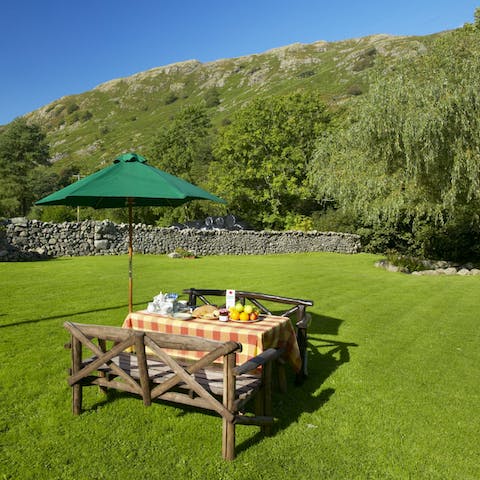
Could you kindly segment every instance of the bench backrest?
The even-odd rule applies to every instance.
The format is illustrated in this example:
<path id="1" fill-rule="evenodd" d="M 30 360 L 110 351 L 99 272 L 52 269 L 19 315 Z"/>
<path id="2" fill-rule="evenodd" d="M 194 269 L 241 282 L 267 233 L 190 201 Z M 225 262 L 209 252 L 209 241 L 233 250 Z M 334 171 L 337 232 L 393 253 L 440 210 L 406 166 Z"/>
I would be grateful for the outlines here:
<path id="1" fill-rule="evenodd" d="M 224 373 L 225 377 L 232 377 L 235 366 L 235 352 L 241 350 L 241 344 L 231 341 L 221 342 L 195 337 L 135 330 L 113 327 L 65 322 L 64 326 L 71 333 L 72 369 L 68 382 L 71 386 L 87 381 L 91 382 L 91 374 L 106 366 L 116 376 L 122 379 L 123 383 L 95 377 L 95 384 L 124 390 L 142 396 L 145 405 L 150 405 L 152 399 L 160 397 L 177 385 L 183 382 L 210 406 L 209 408 L 228 418 L 232 416 L 226 409 L 193 378 L 192 374 L 212 364 L 222 356 L 227 367 Z M 147 346 L 160 360 L 172 370 L 173 376 L 161 384 L 153 386 L 150 378 L 149 367 L 147 363 L 146 348 Z M 206 351 L 205 356 L 187 367 L 181 366 L 176 359 L 165 352 L 164 348 L 185 350 Z M 138 379 L 133 377 L 131 370 L 114 361 L 127 350 L 133 348 L 135 352 L 135 367 Z M 83 359 L 82 346 L 91 351 L 94 355 L 86 364 Z M 114 342 L 111 348 L 107 347 L 106 341 Z M 93 339 L 98 339 L 98 345 L 94 344 Z"/>
<path id="2" fill-rule="evenodd" d="M 313 300 L 308 300 L 255 292 L 235 290 L 236 301 L 243 303 L 247 300 L 259 308 L 262 313 L 271 315 L 273 313 L 261 302 L 273 302 L 273 303 L 286 306 L 284 311 L 279 314 L 282 316 L 290 316 L 296 313 L 297 321 L 297 327 L 301 328 L 305 328 L 307 322 L 306 307 L 313 306 Z M 197 299 L 206 304 L 212 304 L 212 300 L 208 297 L 222 297 L 225 298 L 226 290 L 204 289 L 191 288 L 183 290 L 184 293 L 189 295 L 189 306 L 197 306 Z M 218 305 L 218 298 L 214 299 Z"/>

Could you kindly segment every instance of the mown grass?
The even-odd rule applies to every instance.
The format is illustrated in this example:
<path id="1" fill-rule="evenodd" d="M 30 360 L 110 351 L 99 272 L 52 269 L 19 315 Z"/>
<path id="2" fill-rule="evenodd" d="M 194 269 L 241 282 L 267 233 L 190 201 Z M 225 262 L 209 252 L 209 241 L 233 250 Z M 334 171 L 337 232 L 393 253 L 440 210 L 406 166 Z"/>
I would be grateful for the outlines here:
<path id="1" fill-rule="evenodd" d="M 479 479 L 480 388 L 478 384 L 480 277 L 427 277 L 390 273 L 374 268 L 375 256 L 365 255 L 312 254 L 171 259 L 161 256 L 135 255 L 135 308 L 143 308 L 158 291 L 177 291 L 189 287 L 244 289 L 314 299 L 309 351 L 309 378 L 300 388 L 291 384 L 286 395 L 275 394 L 274 411 L 280 417 L 273 436 L 264 439 L 254 427 L 237 427 L 238 458 L 230 464 L 221 459 L 221 419 L 198 411 L 158 403 L 146 409 L 140 401 L 125 394 L 113 393 L 108 401 L 97 389 L 86 389 L 84 399 L 85 413 L 77 417 L 71 415 L 70 390 L 66 382 L 69 354 L 62 346 L 69 340 L 62 326 L 64 320 L 120 326 L 127 312 L 127 257 L 68 258 L 36 263 L 0 264 L 0 347 L 1 355 L 0 386 L 0 479 L 292 479 Z"/>

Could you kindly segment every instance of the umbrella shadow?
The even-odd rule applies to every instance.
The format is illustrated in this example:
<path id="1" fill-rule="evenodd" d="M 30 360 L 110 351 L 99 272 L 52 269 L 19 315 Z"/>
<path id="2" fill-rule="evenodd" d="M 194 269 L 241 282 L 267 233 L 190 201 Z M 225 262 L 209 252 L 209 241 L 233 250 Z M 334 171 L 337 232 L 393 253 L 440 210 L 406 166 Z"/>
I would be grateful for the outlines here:
<path id="1" fill-rule="evenodd" d="M 15 326 L 33 324 L 45 321 L 60 319 L 67 319 L 73 317 L 106 311 L 116 310 L 125 308 L 127 312 L 128 304 L 121 304 L 115 306 L 105 307 L 94 309 L 61 314 L 33 319 L 26 320 L 0 325 L 0 328 L 12 327 Z M 142 302 L 138 302 L 139 305 L 144 305 L 149 301 L 147 300 Z M 2 316 L 7 314 L 1 314 Z"/>

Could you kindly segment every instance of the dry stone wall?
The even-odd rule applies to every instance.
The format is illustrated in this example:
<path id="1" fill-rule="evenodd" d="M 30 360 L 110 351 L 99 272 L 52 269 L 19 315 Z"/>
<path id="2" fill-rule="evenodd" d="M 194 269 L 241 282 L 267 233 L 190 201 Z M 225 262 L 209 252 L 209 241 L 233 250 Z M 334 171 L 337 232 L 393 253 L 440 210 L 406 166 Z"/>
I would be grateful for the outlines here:
<path id="1" fill-rule="evenodd" d="M 290 231 L 286 232 L 264 231 L 231 231 L 218 229 L 204 230 L 192 229 L 160 228 L 137 223 L 133 228 L 133 246 L 135 252 L 153 254 L 167 254 L 178 249 L 188 250 L 198 256 L 213 255 L 251 255 L 308 252 L 333 252 L 349 254 L 357 253 L 361 250 L 360 239 L 357 235 L 333 232 L 308 232 Z M 21 261 L 66 256 L 105 255 L 114 255 L 127 253 L 128 237 L 128 224 L 115 224 L 109 221 L 87 221 L 79 223 L 67 222 L 59 224 L 16 218 L 5 221 L 0 228 L 0 261 Z"/>

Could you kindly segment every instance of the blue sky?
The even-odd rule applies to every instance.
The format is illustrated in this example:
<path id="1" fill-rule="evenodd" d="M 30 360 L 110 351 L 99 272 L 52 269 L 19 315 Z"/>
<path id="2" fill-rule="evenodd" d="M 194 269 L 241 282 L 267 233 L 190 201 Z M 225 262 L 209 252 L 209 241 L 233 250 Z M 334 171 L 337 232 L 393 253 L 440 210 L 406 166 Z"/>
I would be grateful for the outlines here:
<path id="1" fill-rule="evenodd" d="M 296 42 L 309 43 L 319 40 L 333 41 L 381 33 L 397 35 L 424 35 L 458 27 L 473 20 L 473 14 L 480 1 L 458 0 L 399 1 L 295 0 L 171 0 L 14 0 L 3 2 L 0 13 L 0 125 L 63 96 L 87 91 L 103 82 L 167 64 L 192 59 L 204 62 L 257 53 Z"/>

